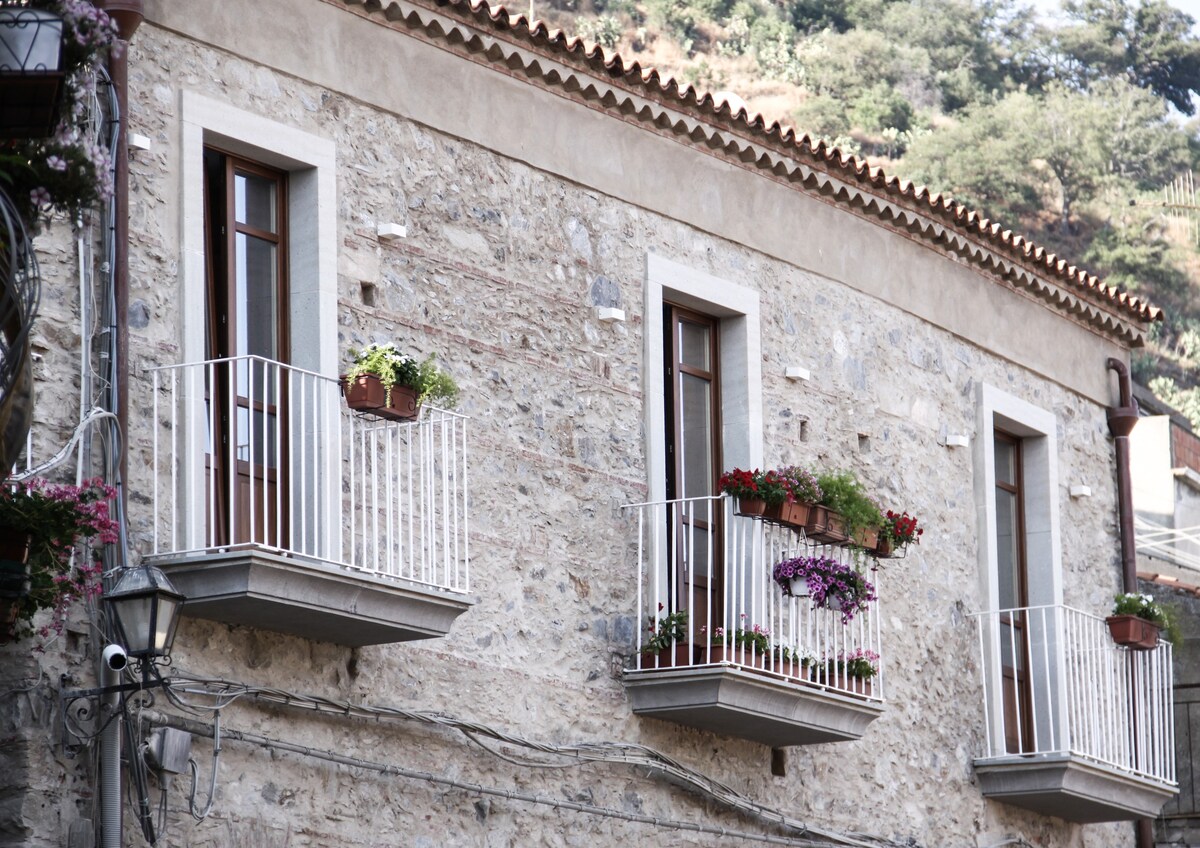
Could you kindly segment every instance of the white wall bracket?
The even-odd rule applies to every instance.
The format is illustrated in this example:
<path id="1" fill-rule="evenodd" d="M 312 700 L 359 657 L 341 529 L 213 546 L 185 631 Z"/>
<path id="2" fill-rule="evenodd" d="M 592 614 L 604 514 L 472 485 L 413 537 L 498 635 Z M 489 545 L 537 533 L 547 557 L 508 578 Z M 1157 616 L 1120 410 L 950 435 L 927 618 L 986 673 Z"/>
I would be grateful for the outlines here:
<path id="1" fill-rule="evenodd" d="M 398 223 L 389 222 L 377 224 L 377 235 L 380 241 L 391 241 L 404 238 L 407 236 L 406 226 Z"/>
<path id="2" fill-rule="evenodd" d="M 610 307 L 598 307 L 596 311 L 598 321 L 606 323 L 621 322 L 625 322 L 625 313 L 622 309 Z"/>
<path id="3" fill-rule="evenodd" d="M 795 381 L 807 381 L 811 379 L 811 375 L 810 370 L 800 366 L 787 366 L 785 370 L 785 375 L 787 379 Z"/>

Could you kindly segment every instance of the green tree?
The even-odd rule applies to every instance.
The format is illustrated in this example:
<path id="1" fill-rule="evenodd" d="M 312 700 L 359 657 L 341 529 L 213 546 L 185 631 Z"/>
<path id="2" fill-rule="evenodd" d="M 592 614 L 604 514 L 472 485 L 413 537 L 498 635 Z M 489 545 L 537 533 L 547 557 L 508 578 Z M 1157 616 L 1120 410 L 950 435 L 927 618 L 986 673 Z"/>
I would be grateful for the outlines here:
<path id="1" fill-rule="evenodd" d="M 959 120 L 932 133 L 920 136 L 910 144 L 899 172 L 937 191 L 948 193 L 963 203 L 1011 221 L 1040 209 L 1041 178 L 1031 167 L 1036 148 L 1035 134 L 1029 130 L 1040 109 L 1039 99 L 1020 90 L 993 103 L 979 103 L 960 113 Z"/>
<path id="2" fill-rule="evenodd" d="M 1200 40 L 1192 32 L 1194 19 L 1163 0 L 1141 0 L 1135 4 L 1125 0 L 1070 0 L 1063 6 L 1072 23 L 1053 35 L 1057 50 L 1065 61 L 1060 65 L 1059 74 L 1063 81 L 1081 87 L 1087 87 L 1097 80 L 1120 77 L 1165 99 L 1186 115 L 1193 115 L 1192 95 L 1200 92 Z"/>
<path id="3" fill-rule="evenodd" d="M 992 105 L 980 104 L 964 112 L 953 126 L 913 141 L 905 160 L 905 172 L 992 214 L 1019 218 L 1037 210 L 1042 196 L 1055 196 L 1060 232 L 1070 233 L 1078 204 L 1094 200 L 1103 188 L 1151 188 L 1164 182 L 1187 162 L 1186 142 L 1167 118 L 1165 105 L 1153 95 L 1118 79 L 1096 84 L 1090 93 L 1077 92 L 1055 82 L 1043 93 L 1013 92 Z"/>

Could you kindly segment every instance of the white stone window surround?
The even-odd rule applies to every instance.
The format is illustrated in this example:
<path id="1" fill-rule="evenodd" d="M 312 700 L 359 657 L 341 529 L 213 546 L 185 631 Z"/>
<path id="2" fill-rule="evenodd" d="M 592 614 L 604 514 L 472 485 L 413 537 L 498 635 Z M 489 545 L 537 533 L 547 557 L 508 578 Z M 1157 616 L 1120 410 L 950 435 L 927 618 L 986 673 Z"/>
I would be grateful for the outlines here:
<path id="1" fill-rule="evenodd" d="M 996 543 L 997 522 L 995 492 L 996 483 L 994 437 L 997 429 L 1020 439 L 1028 603 L 1032 607 L 1062 604 L 1063 594 L 1059 518 L 1059 493 L 1057 463 L 1057 424 L 1055 414 L 983 382 L 977 390 L 977 434 L 974 447 L 975 483 L 974 492 L 979 520 L 978 559 L 984 612 L 996 612 L 999 604 L 999 580 Z M 1048 739 L 1053 728 L 1066 728 L 1066 705 L 1061 698 L 1053 699 L 1060 705 L 1056 715 L 1049 714 L 1044 701 L 1036 704 L 1034 720 L 1041 738 Z M 1002 693 L 999 634 L 991 634 L 984 657 L 990 693 Z M 1054 644 L 1046 644 L 1049 667 L 1026 670 L 1052 681 L 1053 691 L 1062 691 L 1064 673 L 1056 659 L 1059 650 Z M 1000 697 L 993 697 L 986 706 L 992 718 L 990 725 L 999 737 L 992 740 L 992 750 L 1004 750 L 1002 713 L 1005 706 Z"/>
<path id="2" fill-rule="evenodd" d="M 180 193 L 182 210 L 182 316 L 205 315 L 205 265 L 203 148 L 208 144 L 288 173 L 288 238 L 290 364 L 328 375 L 336 375 L 338 359 L 336 318 L 337 300 L 336 147 L 332 141 L 230 106 L 226 103 L 186 90 L 181 93 Z M 181 345 L 183 362 L 198 362 L 204 359 L 205 326 L 203 320 L 183 320 Z"/>
<path id="3" fill-rule="evenodd" d="M 332 141 L 262 117 L 192 91 L 181 91 L 180 185 L 182 275 L 180 297 L 181 364 L 203 362 L 205 355 L 206 280 L 204 150 L 209 145 L 288 173 L 288 277 L 289 364 L 330 377 L 337 375 L 337 252 L 336 147 Z M 179 496 L 184 507 L 183 534 L 185 550 L 202 549 L 205 530 L 204 430 L 205 404 L 202 396 L 185 397 L 184 435 L 182 444 L 193 446 L 181 467 Z M 339 456 L 313 441 L 309 433 L 310 446 L 306 453 L 312 482 L 303 505 L 293 505 L 311 516 L 323 516 L 322 524 L 330 529 L 319 545 L 322 558 L 338 559 L 341 547 L 336 495 L 340 487 L 324 484 L 337 479 Z"/>
<path id="4" fill-rule="evenodd" d="M 722 467 L 756 468 L 762 465 L 762 421 L 760 305 L 759 292 L 648 252 L 644 293 L 645 428 L 647 448 L 647 469 L 650 503 L 666 501 L 666 411 L 664 377 L 663 300 L 718 318 L 718 328 Z M 656 575 L 660 596 L 669 596 L 668 575 L 664 569 Z M 743 587 L 747 593 L 753 592 L 753 583 Z"/>
<path id="5" fill-rule="evenodd" d="M 660 502 L 666 499 L 665 390 L 663 368 L 665 344 L 662 333 L 663 302 L 668 301 L 719 319 L 719 364 L 722 461 L 724 468 L 759 468 L 763 457 L 760 322 L 759 292 L 652 253 L 646 255 L 646 272 L 644 313 L 645 419 L 649 502 Z"/>

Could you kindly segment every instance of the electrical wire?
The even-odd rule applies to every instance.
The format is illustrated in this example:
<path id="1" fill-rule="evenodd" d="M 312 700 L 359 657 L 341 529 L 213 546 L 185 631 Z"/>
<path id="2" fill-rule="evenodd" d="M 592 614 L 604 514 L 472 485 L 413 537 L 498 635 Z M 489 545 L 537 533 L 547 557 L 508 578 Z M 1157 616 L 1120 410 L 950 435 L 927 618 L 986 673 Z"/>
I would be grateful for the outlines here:
<path id="1" fill-rule="evenodd" d="M 285 751 L 346 766 L 375 772 L 386 775 L 418 780 L 463 791 L 556 808 L 649 825 L 660 828 L 714 835 L 729 839 L 808 848 L 832 848 L 836 846 L 869 844 L 839 839 L 807 838 L 803 836 L 779 836 L 732 829 L 698 823 L 634 813 L 598 805 L 550 797 L 520 790 L 485 786 L 392 764 L 352 757 L 331 751 L 293 743 L 250 732 L 225 730 L 225 737 L 276 751 Z M 145 716 L 151 725 L 174 727 L 199 736 L 211 736 L 214 728 L 193 719 L 159 714 Z"/>
<path id="2" fill-rule="evenodd" d="M 223 679 L 198 677 L 180 670 L 168 681 L 165 689 L 169 702 L 194 714 L 201 711 L 217 713 L 241 699 L 248 698 L 271 705 L 343 717 L 377 721 L 388 720 L 410 721 L 456 731 L 488 753 L 496 755 L 495 749 L 480 742 L 479 738 L 487 738 L 555 758 L 553 762 L 539 762 L 502 756 L 520 766 L 569 768 L 584 763 L 604 763 L 630 766 L 683 785 L 708 798 L 740 813 L 769 824 L 816 835 L 834 844 L 860 846 L 897 846 L 901 844 L 881 837 L 858 834 L 849 835 L 826 832 L 752 800 L 731 787 L 690 768 L 651 748 L 635 743 L 603 742 L 562 745 L 538 742 L 442 713 L 350 702 L 275 688 L 255 686 Z M 201 698 L 209 700 L 206 706 L 188 699 Z"/>

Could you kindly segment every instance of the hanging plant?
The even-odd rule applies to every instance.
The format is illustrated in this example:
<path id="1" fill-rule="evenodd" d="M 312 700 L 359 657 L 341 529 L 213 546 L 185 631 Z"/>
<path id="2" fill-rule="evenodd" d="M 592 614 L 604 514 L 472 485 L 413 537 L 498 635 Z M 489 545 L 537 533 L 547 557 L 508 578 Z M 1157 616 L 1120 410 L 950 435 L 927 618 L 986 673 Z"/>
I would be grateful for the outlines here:
<path id="1" fill-rule="evenodd" d="M 36 230 L 38 223 L 57 210 L 72 217 L 112 196 L 112 163 L 109 151 L 95 140 L 95 132 L 82 125 L 94 88 L 93 79 L 117 43 L 117 27 L 107 14 L 84 0 L 24 0 L 19 5 L 10 0 L 0 0 L 0 8 L 21 7 L 48 11 L 61 17 L 63 30 L 61 63 L 64 74 L 64 93 L 57 126 L 48 138 L 19 138 L 0 143 L 0 187 L 12 198 L 28 228 Z"/>
<path id="2" fill-rule="evenodd" d="M 109 515 L 108 501 L 116 496 L 115 490 L 98 479 L 87 481 L 80 486 L 51 484 L 43 480 L 34 479 L 11 487 L 0 487 L 0 538 L 21 540 L 15 548 L 23 552 L 23 579 L 28 585 L 8 596 L 11 611 L 6 638 L 19 639 L 33 634 L 32 619 L 40 610 L 53 609 L 52 621 L 36 631 L 43 638 L 62 632 L 69 610 L 75 602 L 95 597 L 100 591 L 100 546 L 118 541 L 118 525 Z M 91 541 L 90 555 L 72 560 L 78 544 Z M 17 560 L 4 560 L 10 579 Z"/>

